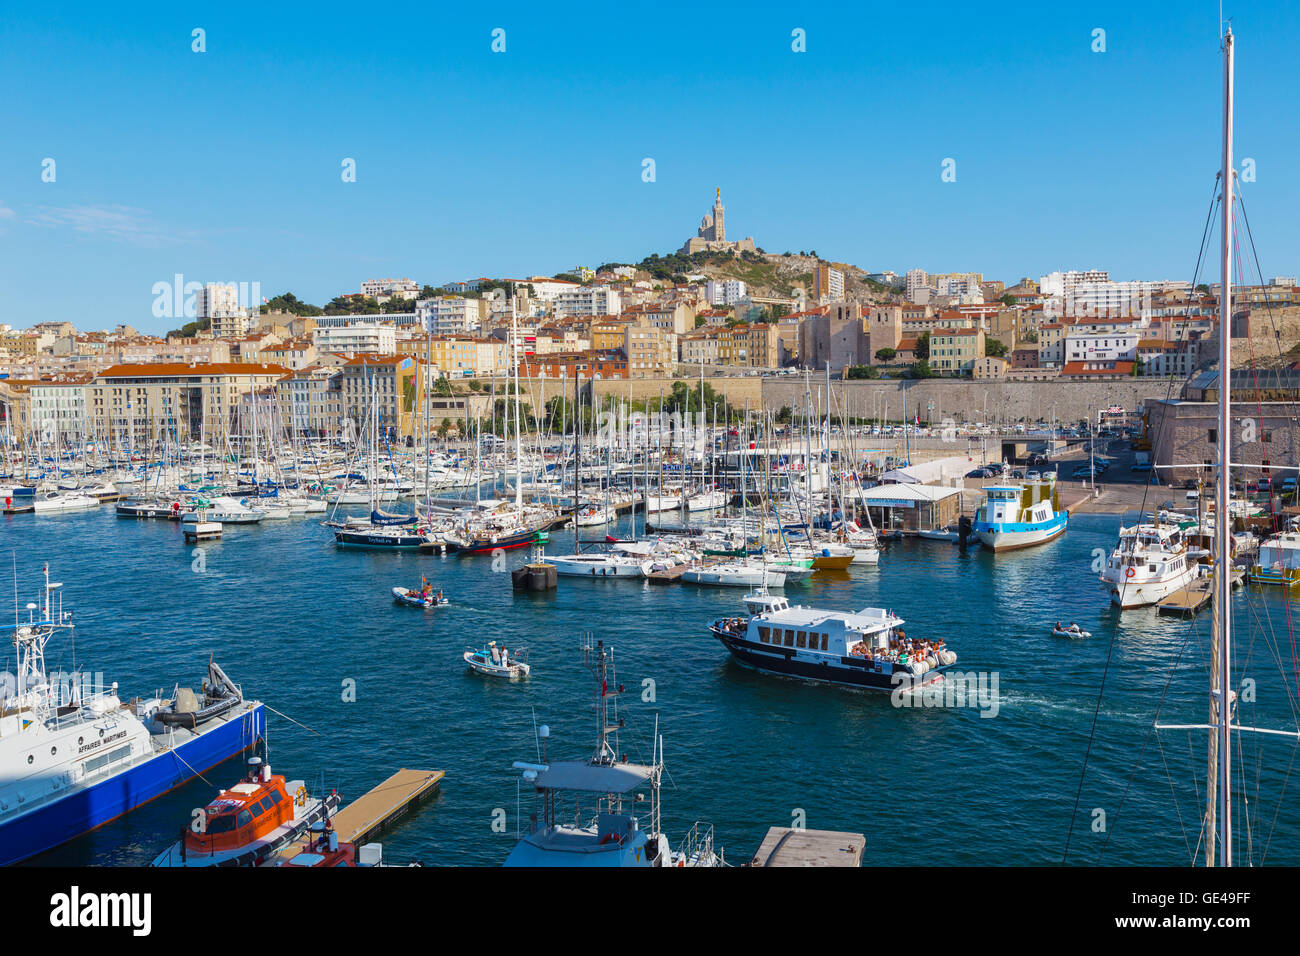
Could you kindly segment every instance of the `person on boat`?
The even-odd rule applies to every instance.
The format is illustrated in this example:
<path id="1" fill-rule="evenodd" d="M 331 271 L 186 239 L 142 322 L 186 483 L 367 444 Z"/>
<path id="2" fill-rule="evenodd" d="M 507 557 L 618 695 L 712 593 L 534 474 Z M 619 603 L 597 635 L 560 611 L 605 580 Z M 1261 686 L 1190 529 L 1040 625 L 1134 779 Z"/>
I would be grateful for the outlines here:
<path id="1" fill-rule="evenodd" d="M 509 655 L 508 649 L 503 646 L 501 649 L 501 660 L 500 662 L 502 667 L 509 667 Z"/>
<path id="2" fill-rule="evenodd" d="M 1063 629 L 1061 624 L 1058 620 L 1055 625 L 1055 629 L 1059 631 Z"/>
<path id="3" fill-rule="evenodd" d="M 494 641 L 489 643 L 491 658 L 493 663 L 499 665 L 501 661 L 501 655 L 500 650 L 496 645 Z"/>
<path id="4" fill-rule="evenodd" d="M 443 602 L 443 593 L 442 589 L 439 589 L 436 596 L 436 602 L 440 604 Z"/>

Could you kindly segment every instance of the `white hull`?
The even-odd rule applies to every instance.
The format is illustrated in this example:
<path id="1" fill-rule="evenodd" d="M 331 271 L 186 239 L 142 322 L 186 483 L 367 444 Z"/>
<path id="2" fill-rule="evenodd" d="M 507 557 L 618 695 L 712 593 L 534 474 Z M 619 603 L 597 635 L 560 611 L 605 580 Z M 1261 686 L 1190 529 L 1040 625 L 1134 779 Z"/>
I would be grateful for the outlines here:
<path id="1" fill-rule="evenodd" d="M 1184 587 L 1195 580 L 1197 576 L 1196 566 L 1190 564 L 1166 579 L 1143 579 L 1139 574 L 1132 578 L 1115 579 L 1109 575 L 1104 575 L 1102 579 L 1110 590 L 1111 601 L 1122 609 L 1131 609 L 1155 605 L 1162 599 Z"/>

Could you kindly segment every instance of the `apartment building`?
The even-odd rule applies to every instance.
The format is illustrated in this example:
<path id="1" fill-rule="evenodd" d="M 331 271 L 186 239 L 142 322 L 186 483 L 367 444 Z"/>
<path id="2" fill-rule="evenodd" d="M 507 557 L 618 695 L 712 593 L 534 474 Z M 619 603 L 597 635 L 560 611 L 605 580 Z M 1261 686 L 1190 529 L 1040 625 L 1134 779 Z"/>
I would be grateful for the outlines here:
<path id="1" fill-rule="evenodd" d="M 404 347 L 424 364 L 430 368 L 434 377 L 444 375 L 450 378 L 465 378 L 479 376 L 490 376 L 508 373 L 512 366 L 510 344 L 503 339 L 491 337 L 449 336 L 435 336 L 431 340 L 413 341 Z"/>
<path id="2" fill-rule="evenodd" d="M 166 435 L 179 440 L 193 440 L 204 434 L 209 440 L 237 431 L 241 397 L 254 389 L 273 389 L 290 370 L 274 364 L 230 363 L 191 364 L 151 363 L 115 365 L 100 372 L 85 386 L 85 415 L 88 432 L 120 441 L 136 443 L 157 440 Z"/>
<path id="3" fill-rule="evenodd" d="M 86 422 L 86 387 L 94 377 L 92 373 L 83 373 L 58 381 L 44 381 L 32 382 L 27 389 L 28 423 L 40 441 L 51 442 L 65 440 L 78 441 L 88 437 Z"/>
<path id="4" fill-rule="evenodd" d="M 482 329 L 482 310 L 485 305 L 483 300 L 452 296 L 417 300 L 416 307 L 417 324 L 435 335 L 469 335 L 477 333 Z"/>
<path id="5" fill-rule="evenodd" d="M 310 365 L 291 372 L 282 378 L 277 386 L 283 421 L 289 426 L 292 435 L 307 437 L 336 437 L 341 434 L 344 415 L 342 384 L 342 373 L 338 367 Z"/>
<path id="6" fill-rule="evenodd" d="M 379 279 L 368 279 L 361 284 L 361 291 L 364 296 L 377 299 L 382 297 L 399 298 L 406 300 L 413 300 L 418 298 L 421 290 L 420 285 L 416 282 L 409 278 L 381 278 Z"/>
<path id="7" fill-rule="evenodd" d="M 557 294 L 554 298 L 553 315 L 558 319 L 574 316 L 592 316 L 615 315 L 621 313 L 621 302 L 619 293 L 606 285 L 595 285 L 585 287 L 579 286 L 570 288 Z"/>
<path id="8" fill-rule="evenodd" d="M 396 330 L 394 326 L 386 324 L 357 322 L 349 325 L 327 328 L 319 327 L 313 331 L 313 344 L 318 352 L 329 351 L 348 353 L 372 353 L 382 355 L 393 355 L 396 350 Z"/>
<path id="9" fill-rule="evenodd" d="M 929 343 L 929 364 L 934 371 L 944 375 L 968 375 L 972 373 L 976 362 L 985 356 L 985 332 L 980 328 L 955 328 L 931 332 Z"/>
<path id="10" fill-rule="evenodd" d="M 416 393 L 416 361 L 412 356 L 361 354 L 349 360 L 339 368 L 343 433 L 361 436 L 369 426 L 373 409 L 377 407 L 379 429 L 383 439 L 392 440 L 411 435 L 415 419 Z"/>
<path id="11" fill-rule="evenodd" d="M 646 320 L 626 324 L 623 351 L 627 360 L 628 376 L 632 378 L 653 378 L 670 376 L 675 368 L 678 350 L 676 334 L 667 329 L 659 327 Z"/>
<path id="12" fill-rule="evenodd" d="M 724 280 L 708 280 L 705 284 L 705 298 L 711 305 L 733 306 L 745 299 L 747 295 L 746 283 L 740 280 L 732 279 Z"/>
<path id="13" fill-rule="evenodd" d="M 585 352 L 562 352 L 539 355 L 524 359 L 519 366 L 520 378 L 555 378 L 572 380 L 575 376 L 584 380 L 601 379 L 628 379 L 628 363 L 621 351 L 604 351 L 590 350 Z"/>

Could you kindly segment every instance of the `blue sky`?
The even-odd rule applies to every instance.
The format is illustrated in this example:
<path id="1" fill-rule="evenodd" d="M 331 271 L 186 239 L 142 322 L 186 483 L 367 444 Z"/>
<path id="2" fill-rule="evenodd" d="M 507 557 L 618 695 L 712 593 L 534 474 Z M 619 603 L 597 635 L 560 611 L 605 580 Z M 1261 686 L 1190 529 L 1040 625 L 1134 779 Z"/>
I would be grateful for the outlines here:
<path id="1" fill-rule="evenodd" d="M 1060 268 L 1105 268 L 1116 278 L 1189 278 L 1219 158 L 1218 2 L 803 5 L 757 3 L 396 6 L 318 3 L 289 10 L 232 2 L 216 4 L 69 5 L 60 10 L 11 5 L 0 21 L 0 321 L 20 326 L 55 317 L 96 329 L 122 322 L 160 332 L 180 323 L 152 316 L 153 284 L 181 273 L 187 281 L 257 281 L 266 296 L 288 290 L 318 304 L 375 276 L 410 276 L 428 284 L 466 277 L 540 274 L 674 250 L 690 235 L 722 186 L 729 237 L 752 235 L 767 252 L 810 250 L 873 270 L 979 271 L 1008 282 Z M 1238 39 L 1237 156 L 1255 159 L 1257 179 L 1244 192 L 1265 276 L 1300 272 L 1300 128 L 1294 120 L 1300 11 L 1290 3 L 1228 5 Z M 941 162 L 956 159 L 957 182 L 941 182 Z M 191 52 L 193 28 L 206 30 L 206 53 Z M 506 53 L 491 52 L 492 29 L 505 29 Z M 356 159 L 356 183 L 340 181 L 345 157 Z M 795 28 L 806 31 L 806 53 L 790 50 Z M 40 180 L 45 157 L 55 159 L 56 182 Z M 645 157 L 656 162 L 656 182 L 641 181 Z M 1091 51 L 1096 28 L 1105 29 L 1106 52 Z"/>

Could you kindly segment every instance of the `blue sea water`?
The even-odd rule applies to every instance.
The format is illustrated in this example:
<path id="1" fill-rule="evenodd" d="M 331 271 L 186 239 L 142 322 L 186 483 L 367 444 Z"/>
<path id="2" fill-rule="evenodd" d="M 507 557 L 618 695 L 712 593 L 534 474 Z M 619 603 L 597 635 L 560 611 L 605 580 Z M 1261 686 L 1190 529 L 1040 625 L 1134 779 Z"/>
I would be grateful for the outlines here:
<path id="1" fill-rule="evenodd" d="M 837 609 L 886 606 L 901 614 L 912 637 L 942 637 L 959 656 L 957 669 L 997 676 L 996 714 L 976 707 L 900 708 L 885 695 L 801 683 L 755 673 L 734 663 L 706 630 L 711 618 L 742 612 L 741 591 L 562 578 L 550 594 L 513 593 L 508 572 L 527 557 L 445 557 L 339 550 L 329 530 L 307 518 L 228 528 L 222 541 L 204 546 L 202 563 L 175 523 L 118 519 L 108 508 L 78 515 L 0 518 L 0 554 L 16 563 L 21 603 L 37 594 L 44 560 L 76 615 L 76 665 L 119 683 L 123 698 L 200 683 L 210 653 L 245 690 L 279 712 L 268 715 L 270 760 L 275 771 L 336 787 L 347 801 L 403 766 L 447 771 L 441 792 L 381 838 L 389 860 L 441 865 L 495 865 L 504 860 L 532 806 L 510 762 L 537 759 L 534 722 L 550 725 L 550 756 L 582 757 L 594 748 L 593 685 L 580 657 L 583 634 L 592 633 L 614 648 L 619 680 L 628 688 L 622 748 L 631 759 L 647 759 L 657 719 L 665 744 L 664 830 L 674 843 L 696 820 L 710 821 L 730 863 L 745 862 L 772 824 L 863 832 L 867 864 L 1054 864 L 1062 861 L 1072 817 L 1069 863 L 1188 864 L 1197 855 L 1205 784 L 1205 732 L 1152 731 L 1153 721 L 1200 724 L 1206 719 L 1209 622 L 1160 617 L 1151 609 L 1117 614 L 1096 582 L 1095 551 L 1113 546 L 1118 517 L 1076 515 L 1062 539 L 1043 547 L 995 556 L 925 540 L 890 544 L 878 567 L 821 575 L 785 590 L 793 602 Z M 1243 724 L 1297 730 L 1292 608 L 1280 593 L 1251 588 L 1234 598 L 1241 668 Z M 1295 864 L 1300 858 L 1300 815 L 1287 787 L 1297 740 L 1242 734 L 1238 816 L 1251 824 L 1236 837 L 1239 861 Z M 220 787 L 233 784 L 242 769 L 234 762 L 34 862 L 41 864 L 136 865 L 151 859 Z M 466 672 L 460 653 L 491 639 L 528 649 L 534 676 L 523 683 L 495 682 Z M 395 585 L 417 586 L 423 573 L 453 602 L 433 612 L 396 606 L 389 591 Z M 1055 620 L 1079 622 L 1093 637 L 1066 641 L 1050 634 Z M 51 645 L 49 667 L 71 669 L 73 647 Z M 570 551 L 573 537 L 557 532 L 549 549 Z"/>

